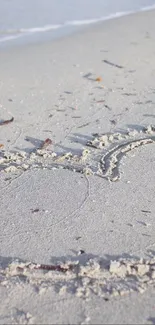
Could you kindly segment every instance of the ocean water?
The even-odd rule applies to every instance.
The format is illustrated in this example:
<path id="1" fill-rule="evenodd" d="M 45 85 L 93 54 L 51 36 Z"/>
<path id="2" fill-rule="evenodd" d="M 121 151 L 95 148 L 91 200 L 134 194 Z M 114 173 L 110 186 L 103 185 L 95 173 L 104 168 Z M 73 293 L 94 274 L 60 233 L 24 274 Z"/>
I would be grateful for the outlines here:
<path id="1" fill-rule="evenodd" d="M 53 37 L 62 36 L 74 31 L 83 26 L 124 15 L 143 10 L 150 10 L 155 8 L 155 0 L 0 0 L 0 45 L 8 43 L 12 43 L 18 41 L 26 42 L 41 41 L 47 37 L 52 39 Z"/>

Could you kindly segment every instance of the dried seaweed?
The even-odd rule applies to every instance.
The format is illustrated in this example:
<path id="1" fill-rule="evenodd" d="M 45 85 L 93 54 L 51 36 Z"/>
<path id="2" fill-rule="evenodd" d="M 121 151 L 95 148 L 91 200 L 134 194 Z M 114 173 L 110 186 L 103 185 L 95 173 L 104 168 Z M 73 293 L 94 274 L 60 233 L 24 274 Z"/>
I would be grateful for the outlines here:
<path id="1" fill-rule="evenodd" d="M 53 265 L 39 264 L 41 265 L 37 265 L 33 268 L 36 269 L 37 269 L 49 271 L 56 271 L 65 273 L 66 272 L 70 270 L 74 270 L 72 269 L 76 266 L 71 264 L 69 265 Z"/>

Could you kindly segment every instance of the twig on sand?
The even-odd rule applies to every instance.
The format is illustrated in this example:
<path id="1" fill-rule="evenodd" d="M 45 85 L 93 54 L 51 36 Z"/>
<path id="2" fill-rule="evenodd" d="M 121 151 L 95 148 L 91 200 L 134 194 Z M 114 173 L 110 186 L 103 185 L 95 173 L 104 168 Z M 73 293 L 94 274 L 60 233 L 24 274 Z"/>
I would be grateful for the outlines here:
<path id="1" fill-rule="evenodd" d="M 103 60 L 103 62 L 110 65 L 121 69 L 124 68 L 123 66 L 113 63 L 107 60 Z"/>
<path id="2" fill-rule="evenodd" d="M 4 120 L 0 121 L 0 126 L 8 124 L 14 121 L 14 117 L 13 117 L 9 120 Z"/>

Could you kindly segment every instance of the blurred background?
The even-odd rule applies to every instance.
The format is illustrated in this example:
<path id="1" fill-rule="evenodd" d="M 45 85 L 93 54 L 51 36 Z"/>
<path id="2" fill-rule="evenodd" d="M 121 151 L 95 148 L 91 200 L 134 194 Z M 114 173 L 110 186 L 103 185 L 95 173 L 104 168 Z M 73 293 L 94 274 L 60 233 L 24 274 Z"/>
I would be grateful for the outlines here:
<path id="1" fill-rule="evenodd" d="M 23 39 L 24 42 L 32 40 L 42 40 L 48 37 L 49 38 L 65 35 L 74 31 L 86 25 L 107 19 L 110 19 L 120 15 L 127 14 L 131 12 L 148 9 L 155 5 L 155 0 L 0 0 L 0 43 L 4 43 L 18 39 Z"/>

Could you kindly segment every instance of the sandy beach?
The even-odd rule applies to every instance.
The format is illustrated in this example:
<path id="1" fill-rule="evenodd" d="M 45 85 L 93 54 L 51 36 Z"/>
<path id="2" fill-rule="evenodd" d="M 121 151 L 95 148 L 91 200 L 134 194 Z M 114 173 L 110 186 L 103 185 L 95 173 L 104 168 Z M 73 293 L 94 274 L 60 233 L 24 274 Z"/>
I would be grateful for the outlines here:
<path id="1" fill-rule="evenodd" d="M 0 167 L 1 185 L 0 189 L 1 205 L 0 241 L 0 324 L 155 324 L 155 226 L 154 219 L 155 211 L 154 188 L 155 170 L 154 166 L 155 126 L 155 11 L 151 10 L 116 19 L 95 25 L 73 35 L 50 42 L 25 46 L 18 46 L 0 51 Z"/>

